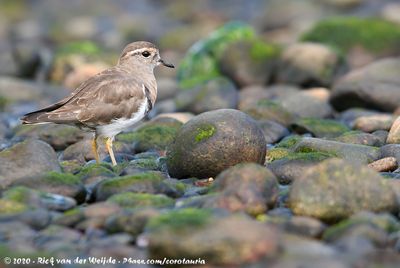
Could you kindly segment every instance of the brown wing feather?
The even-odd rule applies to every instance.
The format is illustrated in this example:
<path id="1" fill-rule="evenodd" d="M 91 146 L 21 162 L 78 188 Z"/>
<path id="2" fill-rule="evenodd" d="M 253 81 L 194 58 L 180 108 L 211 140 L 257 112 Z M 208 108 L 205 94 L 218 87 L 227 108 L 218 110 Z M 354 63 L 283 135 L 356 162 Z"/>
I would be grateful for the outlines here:
<path id="1" fill-rule="evenodd" d="M 143 91 L 143 84 L 137 79 L 124 73 L 115 72 L 105 72 L 89 80 L 80 90 L 76 90 L 73 95 L 51 106 L 27 115 L 29 117 L 34 116 L 36 122 L 47 122 L 77 124 L 82 124 L 91 127 L 110 123 L 112 119 L 121 118 L 130 118 L 132 114 L 137 111 L 146 96 Z"/>

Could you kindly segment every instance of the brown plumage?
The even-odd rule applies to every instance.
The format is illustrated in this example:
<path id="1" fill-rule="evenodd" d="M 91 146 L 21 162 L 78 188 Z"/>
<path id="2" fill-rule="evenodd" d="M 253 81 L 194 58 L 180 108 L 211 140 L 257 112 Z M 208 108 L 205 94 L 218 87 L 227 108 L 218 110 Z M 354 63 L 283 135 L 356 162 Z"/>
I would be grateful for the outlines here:
<path id="1" fill-rule="evenodd" d="M 108 69 L 94 76 L 83 83 L 69 96 L 56 103 L 42 109 L 24 115 L 21 119 L 23 124 L 54 123 L 74 125 L 83 129 L 89 129 L 95 133 L 95 137 L 93 143 L 93 147 L 97 161 L 99 161 L 98 157 L 96 140 L 98 136 L 103 136 L 107 138 L 107 147 L 114 165 L 116 164 L 112 149 L 112 142 L 115 136 L 124 129 L 132 126 L 141 120 L 152 108 L 156 100 L 157 92 L 157 86 L 153 71 L 153 68 L 161 64 L 168 67 L 174 66 L 166 63 L 160 58 L 158 49 L 151 43 L 141 41 L 132 43 L 125 47 L 116 66 Z"/>

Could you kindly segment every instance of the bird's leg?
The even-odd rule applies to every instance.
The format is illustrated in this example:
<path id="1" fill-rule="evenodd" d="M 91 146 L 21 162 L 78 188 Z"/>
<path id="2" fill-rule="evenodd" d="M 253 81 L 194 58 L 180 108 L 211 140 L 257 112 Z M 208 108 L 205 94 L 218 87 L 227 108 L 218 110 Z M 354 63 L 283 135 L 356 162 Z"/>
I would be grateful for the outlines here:
<path id="1" fill-rule="evenodd" d="M 111 159 L 113 167 L 114 166 L 118 165 L 117 164 L 117 162 L 116 162 L 112 146 L 113 140 L 113 138 L 107 137 L 106 142 L 106 147 Z"/>
<path id="2" fill-rule="evenodd" d="M 95 134 L 92 140 L 92 150 L 97 164 L 101 163 L 100 162 L 100 160 L 97 148 L 97 135 Z"/>

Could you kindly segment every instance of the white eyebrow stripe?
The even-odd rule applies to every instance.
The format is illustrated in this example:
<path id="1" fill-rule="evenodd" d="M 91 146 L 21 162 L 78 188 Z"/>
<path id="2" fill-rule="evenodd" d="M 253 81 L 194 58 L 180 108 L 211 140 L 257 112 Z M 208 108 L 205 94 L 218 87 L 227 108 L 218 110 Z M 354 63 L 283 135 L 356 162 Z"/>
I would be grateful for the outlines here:
<path id="1" fill-rule="evenodd" d="M 153 52 L 155 51 L 154 48 L 139 48 L 141 49 L 136 49 L 128 53 L 128 54 L 132 55 L 137 53 L 141 53 L 145 51 L 149 51 Z"/>

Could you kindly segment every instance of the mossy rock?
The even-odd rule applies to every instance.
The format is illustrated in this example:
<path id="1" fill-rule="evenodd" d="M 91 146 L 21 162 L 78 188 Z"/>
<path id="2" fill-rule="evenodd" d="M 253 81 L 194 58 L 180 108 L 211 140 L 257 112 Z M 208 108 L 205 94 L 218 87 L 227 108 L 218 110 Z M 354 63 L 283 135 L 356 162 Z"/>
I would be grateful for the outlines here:
<path id="1" fill-rule="evenodd" d="M 364 210 L 375 212 L 395 212 L 398 208 L 396 195 L 388 182 L 383 179 L 378 173 L 367 167 L 359 164 L 349 164 L 348 161 L 334 158 L 323 161 L 314 167 L 310 168 L 299 178 L 294 181 L 291 187 L 288 200 L 288 205 L 296 215 L 315 217 L 327 222 L 336 222 Z"/>
<path id="2" fill-rule="evenodd" d="M 117 58 L 116 54 L 109 53 L 104 50 L 94 43 L 90 41 L 80 41 L 76 42 L 64 42 L 64 44 L 60 46 L 56 49 L 52 70 L 50 74 L 51 80 L 57 82 L 62 82 L 68 72 L 75 69 L 80 66 L 84 64 L 91 63 L 96 64 L 99 66 L 105 67 L 109 64 L 115 64 Z M 103 63 L 106 62 L 107 64 Z"/>
<path id="3" fill-rule="evenodd" d="M 130 175 L 108 179 L 101 182 L 96 186 L 96 200 L 100 201 L 105 200 L 111 196 L 115 194 L 126 192 L 138 193 L 159 194 L 165 194 L 172 197 L 176 197 L 181 196 L 183 192 L 177 184 L 171 183 L 166 179 L 164 174 L 160 172 L 154 171 L 146 171 L 148 172 L 143 172 L 132 175 Z"/>
<path id="4" fill-rule="evenodd" d="M 226 77 L 216 77 L 205 82 L 195 87 L 190 90 L 183 91 L 178 94 L 174 99 L 177 109 L 181 111 L 191 112 L 197 114 L 213 110 L 225 108 L 236 108 L 237 106 L 239 94 L 237 88 L 233 82 Z"/>
<path id="5" fill-rule="evenodd" d="M 280 53 L 280 48 L 276 45 L 265 42 L 256 38 L 245 40 L 239 40 L 228 44 L 219 59 L 219 64 L 221 72 L 233 80 L 237 84 L 242 87 L 249 85 L 256 84 L 262 85 L 267 83 L 271 78 L 276 65 L 277 59 Z"/>
<path id="6" fill-rule="evenodd" d="M 302 136 L 296 135 L 290 135 L 281 140 L 278 144 L 275 145 L 275 148 L 282 148 L 289 149 L 294 148 L 295 144 L 296 145 L 300 140 L 301 142 Z"/>
<path id="7" fill-rule="evenodd" d="M 270 162 L 283 158 L 287 157 L 290 153 L 290 150 L 289 150 L 285 148 L 273 148 L 268 150 L 267 151 L 266 158 L 268 162 Z"/>
<path id="8" fill-rule="evenodd" d="M 384 143 L 379 137 L 373 134 L 367 133 L 360 131 L 348 131 L 333 139 L 336 141 L 353 144 L 357 144 L 364 145 L 380 147 L 385 144 Z"/>
<path id="9" fill-rule="evenodd" d="M 142 208 L 146 207 L 159 208 L 171 207 L 174 205 L 175 201 L 171 198 L 161 194 L 134 193 L 130 192 L 124 192 L 126 193 L 117 194 L 113 195 L 107 199 L 107 202 L 111 202 L 125 208 Z"/>
<path id="10" fill-rule="evenodd" d="M 165 150 L 168 145 L 172 142 L 176 134 L 182 125 L 182 123 L 176 120 L 170 120 L 172 121 L 158 122 L 149 122 L 143 125 L 133 132 L 127 133 L 123 133 L 117 136 L 117 140 L 126 143 L 134 143 L 134 149 L 138 152 L 144 152 L 150 150 Z"/>
<path id="11" fill-rule="evenodd" d="M 185 178 L 190 177 L 205 178 L 214 177 L 227 168 L 243 162 L 253 162 L 263 164 L 265 160 L 266 146 L 265 138 L 261 130 L 253 119 L 244 113 L 237 110 L 229 109 L 222 109 L 203 113 L 193 118 L 184 125 L 177 134 L 174 141 L 169 147 L 167 151 L 167 166 L 169 174 L 173 177 L 178 178 Z"/>
<path id="12" fill-rule="evenodd" d="M 22 203 L 15 201 L 7 199 L 0 199 L 0 216 L 16 214 L 25 212 L 30 210 L 31 208 L 28 206 Z"/>
<path id="13" fill-rule="evenodd" d="M 334 120 L 327 119 L 309 118 L 301 118 L 292 124 L 291 127 L 294 131 L 300 134 L 309 133 L 313 134 L 313 136 L 320 138 L 331 138 L 339 136 L 346 132 L 350 130 L 347 126 L 341 123 Z"/>
<path id="14" fill-rule="evenodd" d="M 77 160 L 64 160 L 66 161 L 61 161 L 60 164 L 61 167 L 63 172 L 66 173 L 77 174 L 82 168 L 81 163 Z"/>
<path id="15" fill-rule="evenodd" d="M 128 167 L 135 168 L 143 169 L 148 170 L 159 170 L 160 168 L 160 164 L 157 158 L 149 158 L 145 159 L 141 158 L 142 159 L 137 159 L 133 160 L 129 163 Z"/>
<path id="16" fill-rule="evenodd" d="M 162 229 L 171 229 L 175 231 L 184 231 L 188 229 L 205 227 L 204 226 L 208 223 L 212 216 L 211 210 L 191 208 L 184 208 L 186 209 L 173 210 L 151 219 L 148 223 L 146 228 L 149 232 L 154 231 Z"/>
<path id="17" fill-rule="evenodd" d="M 379 159 L 380 155 L 380 151 L 378 147 L 375 147 L 357 144 L 352 144 L 334 141 L 316 138 L 304 138 L 297 143 L 293 149 L 294 152 L 299 153 L 305 153 L 318 152 L 336 156 L 337 157 L 342 158 L 350 162 L 355 163 L 360 163 L 367 164 Z"/>
<path id="18" fill-rule="evenodd" d="M 368 212 L 362 212 L 355 215 L 348 219 L 343 220 L 336 224 L 331 226 L 324 232 L 323 236 L 323 240 L 328 241 L 326 242 L 331 242 L 337 239 L 346 234 L 348 230 L 355 226 L 365 224 L 374 226 L 388 233 L 392 233 L 396 232 L 400 230 L 400 224 L 393 215 L 387 213 L 377 214 L 372 213 Z"/>
<path id="19" fill-rule="evenodd" d="M 304 34 L 301 39 L 304 41 L 308 41 L 321 43 L 329 45 L 344 53 L 356 47 L 361 47 L 370 52 L 376 55 L 386 55 L 395 53 L 400 51 L 399 47 L 400 43 L 400 28 L 397 24 L 376 18 L 344 17 L 336 17 L 318 22 L 312 29 Z"/>
<path id="20" fill-rule="evenodd" d="M 60 173 L 52 171 L 37 176 L 27 177 L 18 180 L 12 184 L 15 186 L 24 186 L 33 188 L 43 192 L 46 192 L 65 196 L 75 198 L 79 202 L 84 202 L 86 195 L 86 191 L 80 178 L 72 174 L 64 173 Z"/>
<path id="21" fill-rule="evenodd" d="M 287 151 L 283 157 L 272 159 L 268 162 L 267 167 L 277 176 L 278 180 L 281 184 L 288 184 L 295 180 L 299 178 L 303 175 L 305 171 L 326 159 L 335 157 L 336 155 L 325 152 L 302 152 L 298 153 Z"/>
<path id="22" fill-rule="evenodd" d="M 252 117 L 257 120 L 269 120 L 274 121 L 281 124 L 281 125 L 288 126 L 295 121 L 295 115 L 291 113 L 278 103 L 277 102 L 265 99 L 261 99 L 254 105 L 240 109 L 244 112 L 248 114 Z"/>
<path id="23" fill-rule="evenodd" d="M 85 166 L 81 169 L 77 175 L 77 176 L 83 180 L 93 177 L 99 177 L 97 176 L 108 177 L 115 177 L 116 173 L 114 172 L 112 167 L 107 163 L 103 163 L 97 164 L 98 163 L 90 165 Z"/>
<path id="24" fill-rule="evenodd" d="M 226 47 L 229 44 L 238 40 L 244 40 L 255 37 L 255 33 L 253 28 L 245 24 L 238 22 L 232 22 L 226 24 L 209 35 L 209 37 L 199 41 L 193 45 L 183 59 L 178 70 L 178 78 L 181 88 L 191 88 L 204 82 L 221 75 L 218 64 L 218 58 Z"/>
<path id="25" fill-rule="evenodd" d="M 85 133 L 81 130 L 75 127 L 66 125 L 59 125 L 47 124 L 45 125 L 20 125 L 14 128 L 15 136 L 26 138 L 37 138 L 49 144 L 56 150 L 62 150 L 66 148 L 70 145 L 75 143 L 81 140 L 85 137 Z"/>

